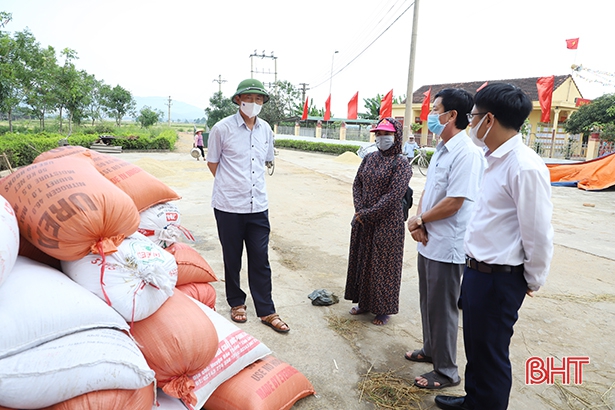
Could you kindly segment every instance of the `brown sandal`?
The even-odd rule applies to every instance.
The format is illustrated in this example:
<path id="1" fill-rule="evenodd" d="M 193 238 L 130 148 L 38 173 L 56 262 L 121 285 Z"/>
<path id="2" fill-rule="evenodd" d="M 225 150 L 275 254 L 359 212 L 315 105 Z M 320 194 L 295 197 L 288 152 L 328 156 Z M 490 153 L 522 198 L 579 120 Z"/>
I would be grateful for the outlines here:
<path id="1" fill-rule="evenodd" d="M 290 331 L 290 327 L 283 321 L 282 321 L 277 313 L 272 314 L 261 318 L 261 323 L 262 323 L 270 327 L 277 332 L 282 333 L 286 333 Z"/>
<path id="2" fill-rule="evenodd" d="M 241 323 L 245 323 L 247 320 L 246 309 L 246 305 L 239 305 L 241 306 L 232 307 L 231 310 L 231 318 L 234 322 Z"/>

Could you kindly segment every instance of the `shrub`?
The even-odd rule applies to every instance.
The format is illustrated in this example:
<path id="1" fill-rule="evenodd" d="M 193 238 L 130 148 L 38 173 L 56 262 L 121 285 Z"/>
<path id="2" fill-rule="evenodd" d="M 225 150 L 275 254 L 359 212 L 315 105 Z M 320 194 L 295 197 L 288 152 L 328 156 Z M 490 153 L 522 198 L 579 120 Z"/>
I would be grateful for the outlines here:
<path id="1" fill-rule="evenodd" d="M 316 142 L 297 140 L 280 139 L 275 141 L 275 146 L 281 148 L 288 148 L 300 150 L 326 153 L 330 154 L 339 155 L 347 151 L 355 153 L 360 147 L 353 144 L 336 144 L 321 142 Z"/>

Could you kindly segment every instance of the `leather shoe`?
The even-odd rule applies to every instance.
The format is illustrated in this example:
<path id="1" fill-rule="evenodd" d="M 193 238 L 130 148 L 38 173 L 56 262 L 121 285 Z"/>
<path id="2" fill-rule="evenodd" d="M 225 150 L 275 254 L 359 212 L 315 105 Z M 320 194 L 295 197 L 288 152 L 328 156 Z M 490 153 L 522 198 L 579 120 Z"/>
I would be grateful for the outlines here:
<path id="1" fill-rule="evenodd" d="M 435 403 L 438 408 L 445 410 L 470 410 L 470 408 L 466 406 L 465 401 L 465 396 L 459 397 L 460 396 L 455 396 L 437 395 L 435 398 Z"/>

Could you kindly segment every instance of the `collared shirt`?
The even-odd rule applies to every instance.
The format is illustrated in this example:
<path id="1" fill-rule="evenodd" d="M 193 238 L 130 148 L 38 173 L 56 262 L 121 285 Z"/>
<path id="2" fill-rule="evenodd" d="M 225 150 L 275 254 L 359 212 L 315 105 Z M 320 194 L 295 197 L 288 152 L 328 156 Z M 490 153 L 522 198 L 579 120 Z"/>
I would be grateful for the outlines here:
<path id="1" fill-rule="evenodd" d="M 414 158 L 414 150 L 419 148 L 418 144 L 415 142 L 406 142 L 404 145 L 403 149 L 403 153 L 405 154 L 407 158 Z"/>
<path id="2" fill-rule="evenodd" d="M 417 250 L 424 257 L 440 262 L 461 264 L 465 263 L 465 255 L 463 242 L 466 226 L 478 194 L 485 164 L 481 150 L 474 144 L 464 130 L 453 136 L 445 145 L 442 140 L 436 148 L 429 165 L 421 206 L 421 211 L 426 212 L 447 197 L 461 197 L 465 199 L 460 209 L 452 216 L 436 221 L 424 223 L 428 236 L 427 246 L 418 242 Z"/>
<path id="3" fill-rule="evenodd" d="M 208 149 L 206 161 L 218 164 L 215 177 L 211 203 L 213 208 L 226 212 L 235 213 L 255 213 L 267 210 L 268 202 L 265 181 L 265 162 L 274 160 L 274 140 L 272 129 L 266 121 L 257 118 L 252 130 L 249 130 L 239 112 L 221 120 L 213 126 L 209 134 Z"/>
<path id="4" fill-rule="evenodd" d="M 531 149 L 522 143 L 522 135 L 518 134 L 493 151 L 486 154 L 488 164 L 475 210 L 469 222 L 465 237 L 465 250 L 468 255 L 479 261 L 491 264 L 510 265 L 514 266 L 524 264 L 525 278 L 531 290 L 537 290 L 545 283 L 553 253 L 553 240 L 551 190 L 549 172 L 543 160 Z"/>

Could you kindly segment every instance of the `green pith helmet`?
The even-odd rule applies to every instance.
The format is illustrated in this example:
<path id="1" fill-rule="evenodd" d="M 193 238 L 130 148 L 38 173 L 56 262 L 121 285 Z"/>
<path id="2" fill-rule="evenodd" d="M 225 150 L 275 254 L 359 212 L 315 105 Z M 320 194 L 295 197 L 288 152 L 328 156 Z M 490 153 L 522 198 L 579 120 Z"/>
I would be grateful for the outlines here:
<path id="1" fill-rule="evenodd" d="M 264 103 L 267 103 L 269 100 L 269 95 L 265 89 L 263 84 L 259 80 L 253 79 L 245 79 L 238 85 L 236 93 L 231 98 L 232 102 L 236 104 L 235 97 L 242 94 L 259 94 L 264 96 Z"/>

